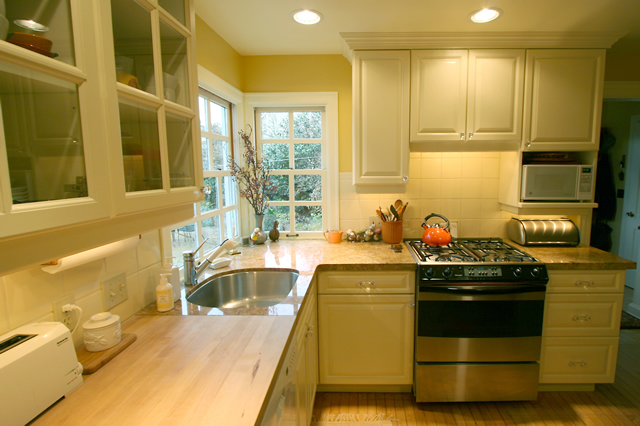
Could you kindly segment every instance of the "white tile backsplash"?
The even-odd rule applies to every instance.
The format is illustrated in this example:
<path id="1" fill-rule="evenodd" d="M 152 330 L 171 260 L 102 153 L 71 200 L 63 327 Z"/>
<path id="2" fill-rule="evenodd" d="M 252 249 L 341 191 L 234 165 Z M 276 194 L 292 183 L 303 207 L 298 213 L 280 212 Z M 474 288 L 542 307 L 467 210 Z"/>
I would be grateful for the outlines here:
<path id="1" fill-rule="evenodd" d="M 136 249 L 130 250 L 55 274 L 44 273 L 39 266 L 0 277 L 0 335 L 28 323 L 53 320 L 52 302 L 70 294 L 74 296 L 75 304 L 81 307 L 83 311 L 77 331 L 73 335 L 75 346 L 80 347 L 83 343 L 82 324 L 94 314 L 105 311 L 101 287 L 101 281 L 123 271 L 127 275 L 128 299 L 120 304 L 112 308 L 111 312 L 120 316 L 121 320 L 125 320 L 155 300 L 155 288 L 158 282 L 158 275 L 161 265 L 160 231 L 153 231 L 143 235 Z"/>
<path id="2" fill-rule="evenodd" d="M 352 182 L 352 173 L 340 173 L 340 229 L 363 230 L 369 217 L 374 215 L 378 205 L 386 207 L 397 198 L 410 203 L 404 217 L 403 232 L 405 237 L 412 238 L 420 237 L 423 232 L 421 225 L 425 217 L 431 213 L 441 214 L 451 221 L 459 221 L 459 237 L 506 237 L 506 223 L 510 217 L 508 213 L 501 211 L 498 201 L 499 183 L 499 166 L 500 152 L 480 152 L 422 153 L 412 152 L 410 156 L 410 180 L 405 193 L 399 194 L 357 194 Z M 358 200 L 358 206 L 354 205 L 353 200 Z"/>

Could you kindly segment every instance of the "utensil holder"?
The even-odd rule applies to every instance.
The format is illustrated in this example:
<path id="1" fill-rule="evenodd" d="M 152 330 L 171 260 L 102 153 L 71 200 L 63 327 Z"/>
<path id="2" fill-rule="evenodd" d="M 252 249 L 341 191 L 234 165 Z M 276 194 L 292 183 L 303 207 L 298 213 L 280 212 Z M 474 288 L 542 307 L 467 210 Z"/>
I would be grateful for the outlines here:
<path id="1" fill-rule="evenodd" d="M 388 221 L 382 223 L 382 229 L 381 227 L 382 234 L 382 238 L 385 243 L 396 244 L 402 242 L 403 226 L 403 221 Z"/>

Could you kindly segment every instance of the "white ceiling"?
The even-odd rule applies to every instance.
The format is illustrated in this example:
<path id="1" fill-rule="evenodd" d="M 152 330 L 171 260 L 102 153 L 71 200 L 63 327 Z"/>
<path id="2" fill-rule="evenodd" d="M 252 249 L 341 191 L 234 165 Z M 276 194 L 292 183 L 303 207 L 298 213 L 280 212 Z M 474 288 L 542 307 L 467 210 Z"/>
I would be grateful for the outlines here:
<path id="1" fill-rule="evenodd" d="M 243 56 L 264 55 L 342 54 L 341 32 L 520 32 L 538 31 L 553 32 L 563 31 L 580 32 L 616 32 L 626 34 L 613 48 L 640 51 L 640 0 L 270 0 L 195 0 L 197 14 L 238 52 Z M 474 24 L 467 20 L 468 13 L 484 7 L 499 7 L 505 12 L 498 20 L 485 24 Z M 292 11 L 305 8 L 313 9 L 323 13 L 324 19 L 317 25 L 307 26 L 296 23 L 289 17 Z"/>

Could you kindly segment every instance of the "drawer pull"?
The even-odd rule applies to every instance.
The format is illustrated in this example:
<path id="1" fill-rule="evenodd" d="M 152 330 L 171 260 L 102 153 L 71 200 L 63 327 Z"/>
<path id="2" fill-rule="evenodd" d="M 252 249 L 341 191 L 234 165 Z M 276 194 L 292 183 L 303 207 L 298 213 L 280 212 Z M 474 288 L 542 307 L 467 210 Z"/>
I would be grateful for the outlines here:
<path id="1" fill-rule="evenodd" d="M 361 281 L 358 283 L 359 287 L 366 286 L 368 286 L 367 285 L 372 287 L 375 286 L 375 282 L 365 282 Z"/>
<path id="2" fill-rule="evenodd" d="M 583 360 L 575 362 L 573 361 L 569 361 L 568 365 L 571 367 L 586 367 L 587 365 L 587 363 Z"/>
<path id="3" fill-rule="evenodd" d="M 590 287 L 595 286 L 595 282 L 591 280 L 584 281 L 582 280 L 577 280 L 575 284 L 576 286 L 586 288 Z"/>
<path id="4" fill-rule="evenodd" d="M 409 301 L 411 302 L 408 302 L 409 307 L 415 307 L 415 305 L 416 305 L 414 301 Z"/>
<path id="5" fill-rule="evenodd" d="M 591 317 L 587 314 L 582 316 L 574 315 L 572 319 L 574 320 L 572 321 L 590 321 L 591 319 Z"/>

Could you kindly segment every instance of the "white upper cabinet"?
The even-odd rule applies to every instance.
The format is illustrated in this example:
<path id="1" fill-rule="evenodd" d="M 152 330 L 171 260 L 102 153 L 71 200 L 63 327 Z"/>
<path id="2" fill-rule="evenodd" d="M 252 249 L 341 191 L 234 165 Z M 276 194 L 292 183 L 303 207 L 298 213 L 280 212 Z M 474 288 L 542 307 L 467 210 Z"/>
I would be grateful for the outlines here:
<path id="1" fill-rule="evenodd" d="M 524 150 L 539 151 L 596 151 L 599 147 L 599 136 L 604 78 L 605 49 L 583 49 L 559 50 L 527 50 L 524 113 Z"/>
<path id="2" fill-rule="evenodd" d="M 79 1 L 49 3 L 45 1 L 6 2 L 6 17 L 10 23 L 8 39 L 0 41 L 0 238 L 109 217 L 109 182 L 104 178 L 107 174 L 105 126 L 102 117 L 102 104 L 96 100 L 100 91 L 98 55 L 96 49 L 96 35 L 91 24 L 97 18 L 91 2 Z"/>
<path id="3" fill-rule="evenodd" d="M 98 221 L 120 215 L 179 205 L 200 200 L 202 180 L 197 121 L 197 79 L 195 65 L 193 0 L 141 2 L 120 0 L 94 2 L 77 0 L 52 2 L 34 0 L 6 2 L 6 17 L 10 23 L 8 39 L 0 42 L 0 239 L 8 237 Z"/>
<path id="4" fill-rule="evenodd" d="M 468 50 L 428 50 L 426 51 L 412 51 L 411 66 L 412 93 L 411 104 L 411 141 L 454 141 L 465 140 L 466 105 L 467 99 Z"/>
<path id="5" fill-rule="evenodd" d="M 376 185 L 395 184 L 404 184 L 409 178 L 409 137 L 408 133 L 409 121 L 410 61 L 410 51 L 359 51 L 354 53 L 353 66 L 353 110 L 354 184 Z"/>
<path id="6" fill-rule="evenodd" d="M 202 176 L 197 109 L 197 81 L 195 51 L 193 2 L 189 0 L 160 1 L 158 7 L 150 3 L 127 0 L 111 0 L 110 14 L 103 5 L 107 17 L 104 46 L 106 63 L 110 65 L 105 72 L 110 103 L 110 140 L 119 142 L 110 145 L 110 154 L 114 159 L 112 166 L 114 202 L 117 214 L 127 213 L 197 201 L 201 199 Z"/>
<path id="7" fill-rule="evenodd" d="M 476 50 L 428 50 L 412 51 L 411 79 L 412 85 L 410 137 L 413 151 L 480 151 L 515 150 L 519 147 L 522 136 L 522 111 L 525 51 L 521 49 L 480 49 Z"/>

